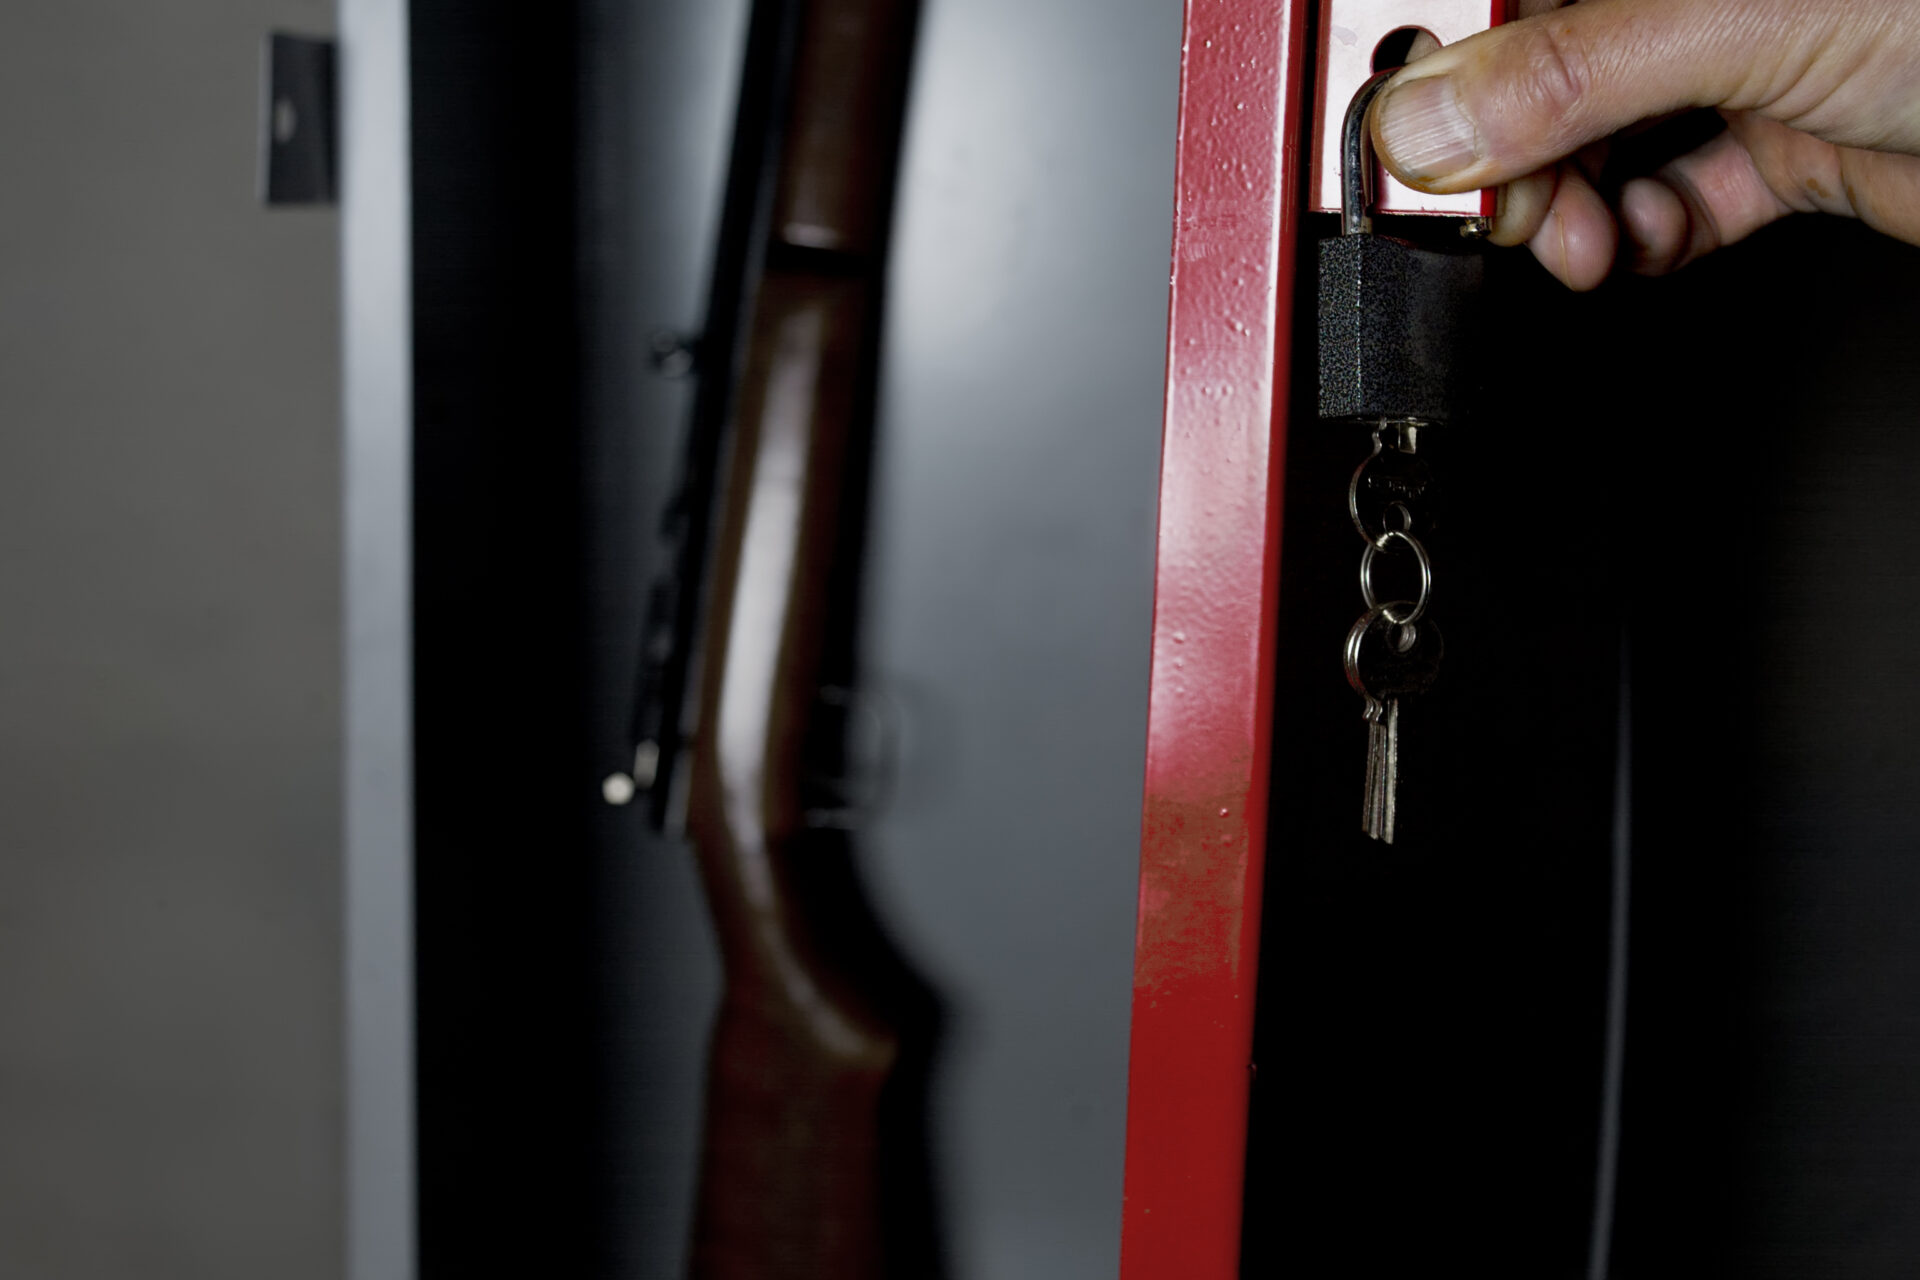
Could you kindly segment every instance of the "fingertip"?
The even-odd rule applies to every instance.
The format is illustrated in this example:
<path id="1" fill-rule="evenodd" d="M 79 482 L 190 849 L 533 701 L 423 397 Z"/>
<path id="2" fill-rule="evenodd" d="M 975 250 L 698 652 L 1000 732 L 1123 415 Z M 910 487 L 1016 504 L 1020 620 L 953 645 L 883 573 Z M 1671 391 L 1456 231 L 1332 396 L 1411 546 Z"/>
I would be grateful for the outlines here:
<path id="1" fill-rule="evenodd" d="M 1648 178 L 1635 178 L 1623 187 L 1619 200 L 1620 229 L 1630 268 L 1639 274 L 1658 275 L 1674 270 L 1682 257 L 1688 241 L 1688 219 L 1685 206 L 1678 193 L 1659 181 Z"/>
<path id="2" fill-rule="evenodd" d="M 1554 199 L 1540 227 L 1528 243 L 1535 256 L 1554 275 L 1573 291 L 1586 291 L 1596 288 L 1610 275 L 1617 251 L 1619 230 L 1610 210 L 1591 185 L 1577 173 L 1563 167 Z"/>
<path id="3" fill-rule="evenodd" d="M 1467 190 L 1484 183 L 1467 178 L 1478 162 L 1478 138 L 1472 122 L 1463 112 L 1452 77 L 1432 71 L 1452 57 L 1453 49 L 1443 49 L 1413 65 L 1388 85 L 1371 109 L 1368 122 L 1377 157 L 1395 178 L 1419 191 L 1438 193 Z"/>
<path id="4" fill-rule="evenodd" d="M 1515 180 L 1501 189 L 1493 229 L 1487 238 L 1491 243 L 1507 247 L 1528 243 L 1542 226 L 1551 207 L 1558 182 L 1557 172 L 1550 168 Z"/>
<path id="5" fill-rule="evenodd" d="M 1424 29 L 1415 29 L 1416 33 L 1408 45 L 1406 53 L 1406 64 L 1410 65 L 1438 51 L 1442 46 L 1438 38 Z"/>

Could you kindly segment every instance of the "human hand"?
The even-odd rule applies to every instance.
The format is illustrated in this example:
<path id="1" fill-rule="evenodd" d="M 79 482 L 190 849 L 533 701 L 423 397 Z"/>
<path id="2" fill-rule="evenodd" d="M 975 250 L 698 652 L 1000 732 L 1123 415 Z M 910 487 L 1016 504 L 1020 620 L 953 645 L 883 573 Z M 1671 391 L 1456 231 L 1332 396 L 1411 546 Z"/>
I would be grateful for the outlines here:
<path id="1" fill-rule="evenodd" d="M 1883 232 L 1920 244 L 1920 0 L 1592 0 L 1557 9 L 1553 0 L 1526 0 L 1522 19 L 1458 42 L 1413 63 L 1380 95 L 1371 119 L 1377 153 L 1398 179 L 1424 191 L 1451 192 L 1507 184 L 1491 240 L 1503 245 L 1527 244 L 1550 271 L 1573 289 L 1593 289 L 1619 264 L 1645 274 L 1662 274 L 1791 213 L 1820 211 L 1856 216 Z M 1611 137 L 1638 124 L 1695 108 L 1717 109 L 1727 131 L 1652 173 L 1625 181 L 1609 202 L 1594 183 Z"/>

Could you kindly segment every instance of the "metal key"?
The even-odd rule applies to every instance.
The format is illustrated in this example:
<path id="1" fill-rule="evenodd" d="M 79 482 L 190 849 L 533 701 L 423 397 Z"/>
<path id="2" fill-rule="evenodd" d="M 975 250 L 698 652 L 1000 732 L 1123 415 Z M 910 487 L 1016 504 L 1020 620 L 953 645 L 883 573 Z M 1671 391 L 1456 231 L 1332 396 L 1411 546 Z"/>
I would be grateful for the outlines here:
<path id="1" fill-rule="evenodd" d="M 1444 500 L 1444 492 L 1427 457 L 1416 452 L 1421 423 L 1409 420 L 1378 424 L 1373 431 L 1373 453 L 1353 472 L 1348 491 L 1348 511 L 1358 534 L 1367 542 L 1378 544 L 1389 530 L 1415 533 L 1424 538 L 1435 530 Z"/>
<path id="2" fill-rule="evenodd" d="M 1346 644 L 1345 666 L 1349 683 L 1364 699 L 1363 713 L 1369 727 L 1368 767 L 1362 825 L 1369 837 L 1393 844 L 1399 779 L 1398 740 L 1400 702 L 1428 691 L 1435 681 L 1444 652 L 1444 640 L 1437 625 L 1430 619 L 1402 622 L 1415 608 L 1409 601 L 1375 606 L 1352 627 Z"/>

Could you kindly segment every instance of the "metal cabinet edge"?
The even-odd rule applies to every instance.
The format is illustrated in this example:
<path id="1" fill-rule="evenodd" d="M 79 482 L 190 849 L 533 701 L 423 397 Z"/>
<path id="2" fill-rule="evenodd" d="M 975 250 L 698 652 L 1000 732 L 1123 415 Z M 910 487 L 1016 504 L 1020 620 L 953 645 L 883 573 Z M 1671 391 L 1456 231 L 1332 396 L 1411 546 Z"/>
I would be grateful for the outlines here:
<path id="1" fill-rule="evenodd" d="M 1303 92 L 1308 0 L 1188 0 L 1183 55 L 1168 356 L 1130 1064 L 1121 1273 L 1123 1280 L 1228 1280 L 1238 1269 L 1271 737 L 1274 643 L 1295 263 L 1309 105 Z"/>

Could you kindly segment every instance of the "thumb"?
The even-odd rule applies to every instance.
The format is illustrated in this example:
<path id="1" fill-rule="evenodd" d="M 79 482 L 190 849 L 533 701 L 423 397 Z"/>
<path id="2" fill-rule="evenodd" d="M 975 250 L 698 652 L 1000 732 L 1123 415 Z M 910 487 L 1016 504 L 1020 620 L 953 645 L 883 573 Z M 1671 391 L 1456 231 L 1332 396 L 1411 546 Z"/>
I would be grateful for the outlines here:
<path id="1" fill-rule="evenodd" d="M 1451 192 L 1501 184 L 1530 174 L 1637 121 L 1692 107 L 1751 109 L 1780 118 L 1821 113 L 1849 68 L 1857 69 L 1872 22 L 1847 21 L 1847 10 L 1863 0 L 1592 0 L 1496 28 L 1450 45 L 1409 66 L 1381 95 L 1372 121 L 1379 158 L 1397 178 L 1421 190 Z"/>

